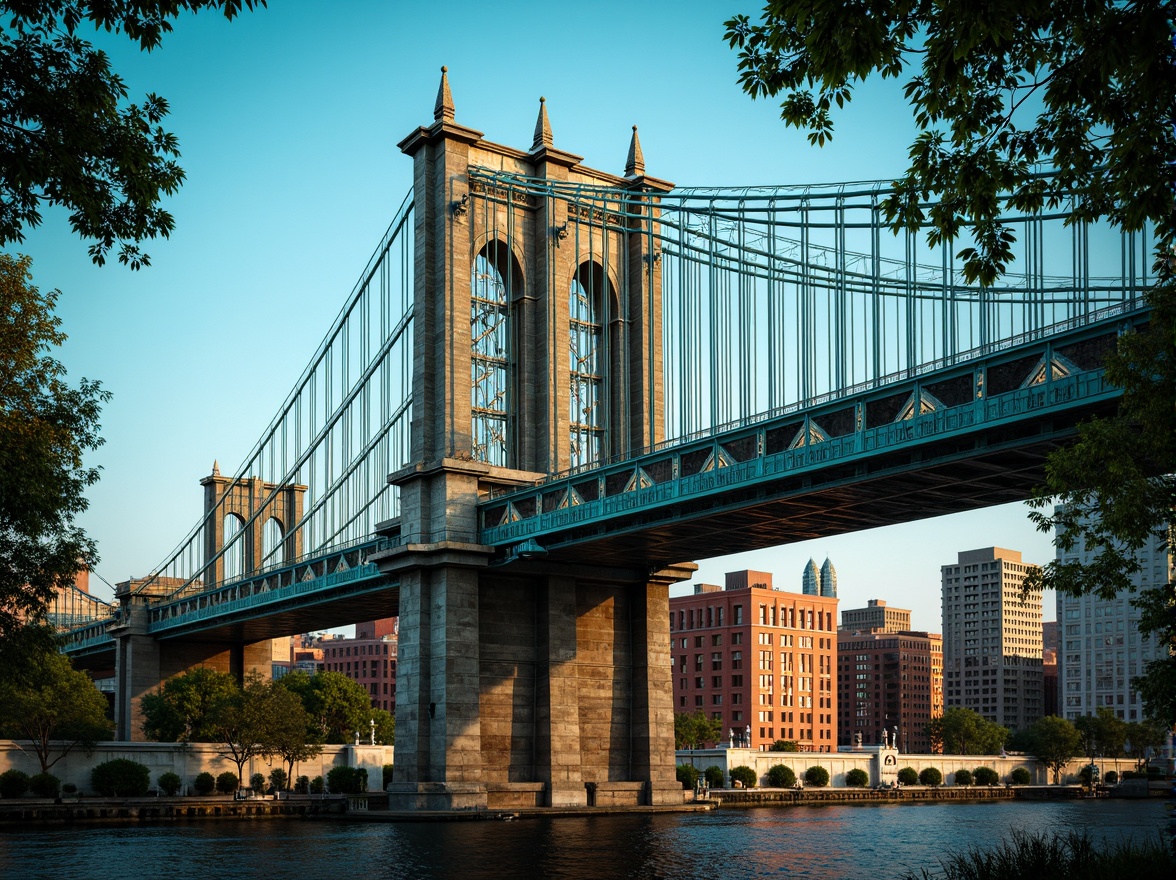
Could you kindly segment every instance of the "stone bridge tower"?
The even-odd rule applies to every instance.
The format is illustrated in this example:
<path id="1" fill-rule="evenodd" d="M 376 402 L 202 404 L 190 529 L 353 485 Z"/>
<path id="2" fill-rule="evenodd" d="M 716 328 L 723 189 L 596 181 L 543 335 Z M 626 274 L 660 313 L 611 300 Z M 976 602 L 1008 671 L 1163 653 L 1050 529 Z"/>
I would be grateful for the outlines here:
<path id="1" fill-rule="evenodd" d="M 672 185 L 647 175 L 635 127 L 622 177 L 582 167 L 580 157 L 556 148 L 543 98 L 529 151 L 487 142 L 479 131 L 458 124 L 444 67 L 432 124 L 412 132 L 399 145 L 414 160 L 415 244 L 412 465 L 389 478 L 401 490 L 400 545 L 374 559 L 400 581 L 400 635 L 397 680 L 397 751 L 391 795 L 394 810 L 492 806 L 681 803 L 675 775 L 668 622 L 668 585 L 689 576 L 693 565 L 660 572 L 548 560 L 536 544 L 503 560 L 478 542 L 477 501 L 498 489 L 530 484 L 552 473 L 633 452 L 663 439 L 659 255 L 654 234 L 660 196 Z"/>

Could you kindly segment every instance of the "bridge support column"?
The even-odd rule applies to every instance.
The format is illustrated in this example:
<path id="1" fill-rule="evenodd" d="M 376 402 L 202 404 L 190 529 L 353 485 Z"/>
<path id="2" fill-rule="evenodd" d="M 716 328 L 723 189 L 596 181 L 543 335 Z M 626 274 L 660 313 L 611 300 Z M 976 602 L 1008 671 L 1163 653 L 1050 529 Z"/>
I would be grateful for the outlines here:
<path id="1" fill-rule="evenodd" d="M 579 722 L 576 623 L 576 583 L 567 577 L 547 577 L 545 587 L 538 590 L 537 639 L 536 764 L 537 778 L 548 785 L 547 805 L 554 807 L 587 806 L 587 792 L 581 770 L 581 742 Z"/>

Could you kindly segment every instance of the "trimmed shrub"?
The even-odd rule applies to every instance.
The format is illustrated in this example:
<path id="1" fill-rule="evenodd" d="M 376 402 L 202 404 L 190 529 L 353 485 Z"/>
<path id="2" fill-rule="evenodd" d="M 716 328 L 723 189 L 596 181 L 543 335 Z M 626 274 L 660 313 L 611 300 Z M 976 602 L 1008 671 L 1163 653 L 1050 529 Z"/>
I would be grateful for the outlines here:
<path id="1" fill-rule="evenodd" d="M 919 779 L 917 771 L 910 767 L 904 767 L 898 771 L 897 778 L 898 782 L 904 785 L 913 785 L 918 783 Z"/>
<path id="2" fill-rule="evenodd" d="M 288 786 L 288 776 L 285 770 L 279 767 L 272 770 L 269 776 L 269 782 L 275 791 L 285 791 Z"/>
<path id="3" fill-rule="evenodd" d="M 968 786 L 972 785 L 974 780 L 973 775 L 968 769 L 958 769 L 954 775 L 954 784 L 957 785 Z"/>
<path id="4" fill-rule="evenodd" d="M 775 752 L 799 752 L 799 744 L 795 741 L 779 739 L 773 742 L 769 747 L 768 751 Z"/>
<path id="5" fill-rule="evenodd" d="M 1019 785 L 1027 785 L 1031 783 L 1031 776 L 1028 770 L 1023 767 L 1018 767 L 1013 770 L 1010 775 L 1009 780 L 1012 784 Z"/>
<path id="6" fill-rule="evenodd" d="M 232 794 L 239 786 L 239 780 L 237 775 L 231 771 L 225 771 L 216 776 L 215 786 L 218 793 L 225 794 Z"/>
<path id="7" fill-rule="evenodd" d="M 384 764 L 382 768 L 382 787 L 386 790 L 388 785 L 393 781 L 393 764 Z"/>
<path id="8" fill-rule="evenodd" d="M 173 772 L 169 771 L 162 774 L 158 777 L 157 783 L 161 791 L 168 796 L 175 796 L 180 790 L 182 783 L 181 777 Z"/>
<path id="9" fill-rule="evenodd" d="M 1104 779 L 1105 784 L 1110 785 L 1115 785 L 1119 782 L 1118 772 L 1111 770 L 1105 774 Z"/>
<path id="10" fill-rule="evenodd" d="M 362 768 L 354 768 L 342 766 L 336 766 L 329 771 L 327 777 L 327 786 L 330 793 L 335 794 L 358 794 L 367 790 L 367 771 Z"/>
<path id="11" fill-rule="evenodd" d="M 708 787 L 715 788 L 722 788 L 724 785 L 724 774 L 721 768 L 716 765 L 713 765 L 706 768 L 703 773 L 704 778 Z"/>
<path id="12" fill-rule="evenodd" d="M 95 766 L 92 771 L 92 786 L 98 794 L 110 797 L 141 797 L 146 795 L 150 788 L 150 769 L 141 763 L 127 759 L 114 759 Z"/>
<path id="13" fill-rule="evenodd" d="M 249 779 L 250 787 L 255 794 L 264 794 L 266 787 L 266 779 L 264 774 L 258 772 L 251 775 Z"/>
<path id="14" fill-rule="evenodd" d="M 852 787 L 863 787 L 869 784 L 869 776 L 867 772 L 859 768 L 855 768 L 847 772 L 845 778 L 846 785 Z"/>
<path id="15" fill-rule="evenodd" d="M 942 784 L 943 779 L 941 771 L 933 767 L 929 767 L 920 772 L 918 778 L 920 784 L 933 786 Z"/>
<path id="16" fill-rule="evenodd" d="M 308 776 L 304 775 L 297 776 L 294 786 L 294 792 L 300 794 L 308 794 L 310 789 L 310 780 Z"/>
<path id="17" fill-rule="evenodd" d="M 999 775 L 994 769 L 987 767 L 979 767 L 974 772 L 974 778 L 977 785 L 991 786 L 999 783 Z"/>
<path id="18" fill-rule="evenodd" d="M 199 795 L 208 795 L 212 793 L 215 788 L 216 782 L 215 778 L 210 772 L 202 772 L 195 777 L 194 784 L 194 788 Z"/>
<path id="19" fill-rule="evenodd" d="M 789 767 L 782 764 L 776 764 L 769 768 L 767 772 L 767 782 L 770 787 L 779 788 L 790 788 L 796 785 L 796 776 L 794 771 Z"/>
<path id="20" fill-rule="evenodd" d="M 322 776 L 316 776 L 309 782 L 309 790 L 310 794 L 324 794 L 324 781 Z"/>
<path id="21" fill-rule="evenodd" d="M 752 788 L 756 786 L 758 782 L 757 775 L 753 769 L 745 765 L 741 765 L 730 769 L 730 775 L 733 784 L 737 781 L 747 788 Z"/>
<path id="22" fill-rule="evenodd" d="M 807 769 L 804 774 L 805 784 L 812 787 L 824 787 L 828 785 L 830 778 L 829 772 L 826 768 L 819 766 L 814 766 Z"/>
<path id="23" fill-rule="evenodd" d="M 78 793 L 78 790 L 76 785 L 72 783 L 65 783 L 62 787 L 62 793 L 66 795 L 74 795 Z"/>
<path id="24" fill-rule="evenodd" d="M 56 798 L 60 791 L 60 780 L 53 775 L 47 772 L 42 772 L 31 777 L 29 781 L 29 787 L 35 796 L 43 798 Z"/>
<path id="25" fill-rule="evenodd" d="M 694 789 L 700 774 L 697 768 L 686 764 L 678 764 L 676 767 L 676 777 L 678 781 L 684 789 Z"/>
<path id="26" fill-rule="evenodd" d="M 0 797 L 9 798 L 17 798 L 23 796 L 29 789 L 30 777 L 18 769 L 11 769 L 0 775 Z"/>

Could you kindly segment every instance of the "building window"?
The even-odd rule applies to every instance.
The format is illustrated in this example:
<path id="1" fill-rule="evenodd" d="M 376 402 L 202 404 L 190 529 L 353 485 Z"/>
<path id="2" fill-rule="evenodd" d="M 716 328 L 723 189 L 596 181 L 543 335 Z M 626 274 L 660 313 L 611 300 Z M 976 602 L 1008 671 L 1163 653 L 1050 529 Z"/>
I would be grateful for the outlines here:
<path id="1" fill-rule="evenodd" d="M 572 281 L 569 295 L 570 349 L 569 441 L 570 463 L 572 467 L 596 463 L 602 459 L 604 440 L 604 389 L 602 365 L 604 352 L 603 290 L 606 284 L 602 267 L 589 262 L 581 265 Z"/>
<path id="2" fill-rule="evenodd" d="M 476 460 L 502 466 L 508 465 L 508 415 L 510 403 L 509 374 L 510 351 L 508 319 L 512 289 L 522 284 L 522 275 L 504 243 L 494 240 L 485 246 L 474 261 L 471 285 L 471 429 L 472 457 Z"/>

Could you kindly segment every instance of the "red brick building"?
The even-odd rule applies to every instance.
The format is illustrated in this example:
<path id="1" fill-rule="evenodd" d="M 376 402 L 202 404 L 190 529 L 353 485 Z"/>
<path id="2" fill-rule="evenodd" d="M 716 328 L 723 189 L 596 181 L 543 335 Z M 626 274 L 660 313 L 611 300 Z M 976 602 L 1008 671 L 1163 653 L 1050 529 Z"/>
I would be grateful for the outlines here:
<path id="1" fill-rule="evenodd" d="M 397 649 L 397 618 L 357 624 L 357 637 L 353 639 L 335 639 L 324 641 L 322 645 L 324 669 L 341 673 L 356 681 L 368 691 L 373 707 L 395 712 L 395 702 Z"/>
<path id="2" fill-rule="evenodd" d="M 675 712 L 703 711 L 722 721 L 724 732 L 745 736 L 750 729 L 750 747 L 763 750 L 779 739 L 796 741 L 804 751 L 836 751 L 837 736 L 835 676 L 837 599 L 775 590 L 770 573 L 745 571 L 726 574 L 725 586 L 697 584 L 693 595 L 670 598 L 670 621 Z"/>

